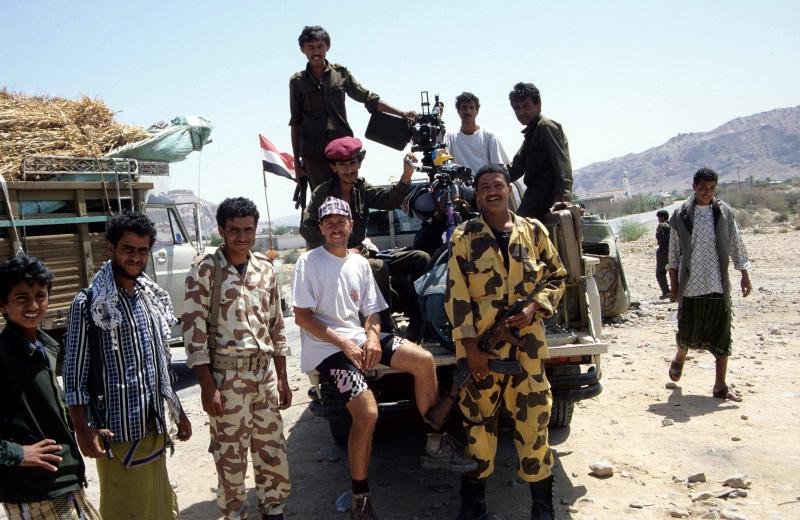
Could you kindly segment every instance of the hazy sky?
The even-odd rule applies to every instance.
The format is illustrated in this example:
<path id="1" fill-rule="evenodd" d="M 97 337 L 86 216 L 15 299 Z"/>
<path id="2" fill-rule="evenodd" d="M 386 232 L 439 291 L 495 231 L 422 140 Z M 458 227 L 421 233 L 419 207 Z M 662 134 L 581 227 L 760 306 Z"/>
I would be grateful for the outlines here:
<path id="1" fill-rule="evenodd" d="M 496 132 L 510 156 L 521 144 L 521 129 L 508 105 L 507 94 L 516 81 L 531 81 L 541 88 L 544 114 L 562 123 L 569 140 L 574 168 L 657 146 L 679 132 L 708 131 L 733 118 L 800 103 L 800 1 L 538 2 L 408 1 L 335 2 L 143 1 L 139 2 L 0 0 L 0 85 L 25 93 L 75 97 L 82 95 L 104 99 L 122 121 L 144 126 L 179 115 L 202 115 L 214 121 L 213 144 L 172 167 L 172 188 L 198 189 L 201 197 L 217 202 L 228 196 L 247 195 L 265 208 L 257 133 L 263 133 L 283 150 L 290 152 L 288 78 L 306 65 L 296 40 L 304 25 L 323 25 L 332 36 L 329 60 L 348 66 L 362 84 L 398 108 L 419 110 L 419 91 L 439 93 L 446 104 L 445 121 L 451 130 L 460 123 L 453 107 L 454 96 L 467 89 L 482 99 L 478 123 Z M 401 153 L 366 140 L 367 156 L 361 172 L 373 184 L 401 174 Z M 273 176 L 268 180 L 271 217 L 292 214 L 292 182 Z M 357 137 L 362 137 L 369 115 L 361 105 L 348 101 L 348 116 Z"/>

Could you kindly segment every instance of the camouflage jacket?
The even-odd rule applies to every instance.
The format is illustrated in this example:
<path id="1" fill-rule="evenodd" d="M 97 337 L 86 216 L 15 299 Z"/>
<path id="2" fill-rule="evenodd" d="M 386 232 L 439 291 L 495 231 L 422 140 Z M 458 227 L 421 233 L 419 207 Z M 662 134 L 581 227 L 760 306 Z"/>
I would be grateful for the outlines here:
<path id="1" fill-rule="evenodd" d="M 275 270 L 267 257 L 259 253 L 251 253 L 243 280 L 234 266 L 227 263 L 222 246 L 214 253 L 220 261 L 222 273 L 219 320 L 216 338 L 216 353 L 228 356 L 249 356 L 264 352 L 272 356 L 288 356 L 290 352 L 285 337 L 279 290 Z M 212 290 L 214 263 L 209 254 L 194 262 L 187 276 L 185 298 L 182 317 L 183 337 L 187 352 L 187 364 L 190 368 L 195 365 L 211 363 L 207 340 L 207 321 L 210 311 L 209 297 Z"/>
<path id="2" fill-rule="evenodd" d="M 566 271 L 548 235 L 546 228 L 537 221 L 521 217 L 512 213 L 513 227 L 509 242 L 509 267 L 507 271 L 497 242 L 489 226 L 481 216 L 471 219 L 457 228 L 451 238 L 451 252 L 448 263 L 448 281 L 444 307 L 452 326 L 452 336 L 457 345 L 457 357 L 466 357 L 460 339 L 477 338 L 494 323 L 500 310 L 527 296 L 539 280 L 566 275 Z M 535 299 L 540 308 L 533 323 L 520 331 L 525 339 L 526 346 L 518 356 L 525 366 L 524 357 L 535 360 L 538 368 L 526 367 L 529 373 L 540 370 L 539 359 L 547 357 L 542 318 L 551 316 L 564 290 L 562 283 L 557 289 L 545 288 Z M 507 343 L 496 352 L 500 358 L 507 357 L 510 347 Z"/>

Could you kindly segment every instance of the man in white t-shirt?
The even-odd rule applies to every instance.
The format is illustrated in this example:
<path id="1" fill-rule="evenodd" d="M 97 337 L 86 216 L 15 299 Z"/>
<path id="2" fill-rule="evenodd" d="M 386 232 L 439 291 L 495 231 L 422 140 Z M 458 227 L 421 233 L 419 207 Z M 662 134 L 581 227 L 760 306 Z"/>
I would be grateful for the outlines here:
<path id="1" fill-rule="evenodd" d="M 480 106 L 479 98 L 471 92 L 462 92 L 456 99 L 455 107 L 461 120 L 460 129 L 456 132 L 446 132 L 445 141 L 448 152 L 453 156 L 456 163 L 469 168 L 475 173 L 483 166 L 493 164 L 508 164 L 508 158 L 500 142 L 493 133 L 479 126 L 476 121 Z"/>
<path id="2" fill-rule="evenodd" d="M 373 434 L 378 412 L 376 399 L 369 388 L 363 371 L 380 363 L 413 375 L 415 399 L 422 416 L 437 401 L 438 393 L 435 367 L 432 355 L 421 347 L 402 338 L 381 332 L 378 313 L 388 306 L 377 289 L 368 261 L 362 256 L 349 251 L 347 245 L 352 226 L 350 207 L 344 200 L 329 196 L 318 209 L 319 225 L 325 244 L 302 254 L 295 264 L 292 305 L 295 313 L 295 322 L 302 330 L 301 370 L 305 372 L 316 369 L 322 379 L 332 383 L 345 401 L 353 420 L 348 443 L 348 454 L 353 490 L 351 519 L 375 519 L 367 477 Z M 463 459 L 462 453 L 456 451 L 448 435 L 430 434 L 426 448 L 428 462 L 438 462 L 438 467 L 459 471 L 476 467 L 473 461 Z"/>

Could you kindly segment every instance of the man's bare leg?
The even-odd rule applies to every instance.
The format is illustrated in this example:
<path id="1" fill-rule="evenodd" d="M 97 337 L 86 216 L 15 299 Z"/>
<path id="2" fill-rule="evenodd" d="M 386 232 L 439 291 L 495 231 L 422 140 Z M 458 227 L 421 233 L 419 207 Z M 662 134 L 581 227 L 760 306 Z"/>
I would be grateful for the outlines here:
<path id="1" fill-rule="evenodd" d="M 416 344 L 406 341 L 394 352 L 391 361 L 391 367 L 411 374 L 414 378 L 416 403 L 422 416 L 431 408 L 438 398 L 438 386 L 435 367 L 432 354 Z"/>
<path id="2" fill-rule="evenodd" d="M 395 352 L 391 361 L 392 367 L 412 374 L 415 382 L 415 393 L 416 401 L 420 414 L 424 417 L 425 413 L 438 401 L 438 386 L 435 365 L 432 354 L 416 344 L 406 341 Z M 445 469 L 459 473 L 474 470 L 477 466 L 476 461 L 463 458 L 463 447 L 457 446 L 451 435 L 444 433 L 430 433 L 427 437 L 425 452 L 422 463 L 423 467 L 431 469 Z"/>
<path id="3" fill-rule="evenodd" d="M 683 349 L 678 345 L 676 349 L 676 353 L 674 358 L 672 362 L 670 363 L 669 374 L 670 379 L 675 382 L 679 381 L 681 377 L 687 353 L 687 350 Z"/>
<path id="4" fill-rule="evenodd" d="M 370 461 L 373 436 L 378 415 L 378 409 L 374 394 L 370 391 L 366 391 L 349 401 L 346 406 L 353 418 L 348 440 L 348 458 L 352 480 L 366 480 Z"/>

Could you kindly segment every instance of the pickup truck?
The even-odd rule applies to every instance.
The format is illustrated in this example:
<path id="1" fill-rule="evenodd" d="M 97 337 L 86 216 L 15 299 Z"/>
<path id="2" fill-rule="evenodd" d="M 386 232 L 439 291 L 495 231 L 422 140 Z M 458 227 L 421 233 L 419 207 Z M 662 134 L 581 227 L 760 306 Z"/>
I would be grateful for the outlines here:
<path id="1" fill-rule="evenodd" d="M 545 362 L 545 369 L 551 385 L 554 400 L 550 422 L 551 427 L 564 427 L 571 423 L 575 402 L 597 396 L 602 392 L 601 379 L 602 375 L 601 358 L 608 350 L 608 345 L 602 341 L 603 302 L 613 302 L 606 309 L 612 313 L 625 312 L 630 302 L 618 253 L 611 233 L 612 244 L 605 243 L 610 236 L 602 230 L 608 228 L 608 223 L 592 217 L 582 217 L 578 207 L 548 215 L 545 224 L 567 270 L 566 290 L 558 309 L 557 320 L 546 323 L 549 357 Z M 365 373 L 378 402 L 379 417 L 396 412 L 415 410 L 411 377 L 380 364 Z M 350 417 L 338 393 L 314 371 L 308 373 L 312 386 L 309 392 L 311 413 L 328 419 L 331 435 L 337 443 L 346 444 L 350 425 Z M 370 218 L 367 237 L 380 249 L 410 246 L 421 223 L 416 217 L 410 217 L 401 210 L 375 212 Z M 426 313 L 430 325 L 436 332 L 437 341 L 425 340 L 421 345 L 434 355 L 441 391 L 449 389 L 456 360 L 446 323 L 441 323 L 442 313 L 435 310 L 443 301 L 443 289 L 438 300 L 434 300 Z M 595 280 L 599 266 L 612 267 L 614 283 L 605 283 L 603 288 L 616 290 L 615 295 L 603 297 Z M 511 209 L 517 208 L 524 186 L 516 184 L 510 203 Z M 432 259 L 431 270 L 446 259 L 446 250 L 443 257 Z M 583 230 L 587 223 L 592 229 L 591 236 L 584 235 Z"/>
<path id="2" fill-rule="evenodd" d="M 147 273 L 170 294 L 178 317 L 184 294 L 184 280 L 193 259 L 202 252 L 202 242 L 199 231 L 197 207 L 191 202 L 194 218 L 189 230 L 181 216 L 180 207 L 169 198 L 153 193 L 156 187 L 164 188 L 169 174 L 169 163 L 130 159 L 40 156 L 27 156 L 22 159 L 20 179 L 7 182 L 4 190 L 0 190 L 0 259 L 22 251 L 41 258 L 55 274 L 55 281 L 50 297 L 50 306 L 41 327 L 59 340 L 65 331 L 69 307 L 76 293 L 89 284 L 93 276 L 106 259 L 104 234 L 106 222 L 120 211 L 130 210 L 143 211 L 156 223 L 157 235 Z M 173 343 L 181 343 L 180 324 L 173 329 Z"/>

